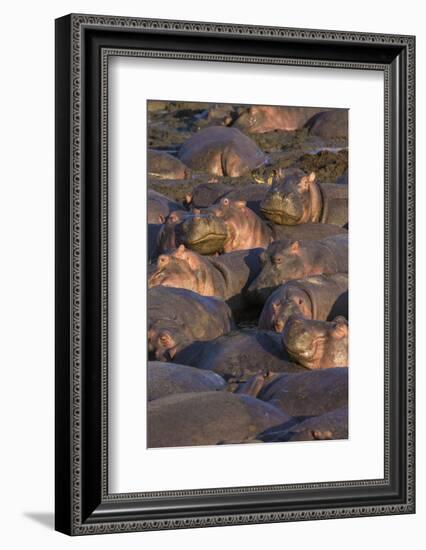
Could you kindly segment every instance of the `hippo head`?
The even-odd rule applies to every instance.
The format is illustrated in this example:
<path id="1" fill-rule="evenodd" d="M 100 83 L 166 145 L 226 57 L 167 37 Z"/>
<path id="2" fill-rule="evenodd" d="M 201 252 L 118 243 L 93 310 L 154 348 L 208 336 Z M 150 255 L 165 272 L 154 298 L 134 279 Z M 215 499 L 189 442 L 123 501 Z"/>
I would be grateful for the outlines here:
<path id="1" fill-rule="evenodd" d="M 348 324 L 345 318 L 337 317 L 333 322 L 311 320 L 305 319 L 299 316 L 291 316 L 284 329 L 282 337 L 283 344 L 290 357 L 298 363 L 307 368 L 312 369 L 318 369 L 340 367 L 346 367 L 348 364 Z"/>
<path id="2" fill-rule="evenodd" d="M 313 172 L 306 176 L 301 170 L 296 170 L 282 174 L 275 179 L 273 184 L 260 205 L 260 209 L 265 218 L 279 225 L 296 225 L 310 221 L 315 222 L 319 220 L 322 201 L 319 189 L 316 183 L 316 174 Z"/>
<path id="3" fill-rule="evenodd" d="M 272 292 L 279 286 L 290 280 L 302 278 L 308 275 L 306 267 L 307 263 L 306 261 L 304 247 L 297 241 L 292 241 L 276 241 L 270 244 L 267 250 L 262 253 L 259 258 L 262 266 L 261 271 L 248 288 L 248 295 L 251 302 L 259 304 L 264 304 Z"/>
<path id="4" fill-rule="evenodd" d="M 284 329 L 289 318 L 293 315 L 298 315 L 304 318 L 312 319 L 312 302 L 307 292 L 297 286 L 289 285 L 284 295 L 277 299 L 271 301 L 271 324 L 276 332 L 282 332 Z"/>
<path id="5" fill-rule="evenodd" d="M 261 133 L 265 132 L 269 130 L 269 126 L 268 119 L 270 118 L 268 112 L 268 108 L 260 106 L 251 106 L 244 111 L 236 120 L 233 125 L 233 126 L 247 133 Z"/>
<path id="6" fill-rule="evenodd" d="M 176 250 L 168 254 L 164 254 L 160 255 L 157 261 L 157 268 L 153 274 L 148 278 L 148 287 L 163 286 L 178 288 L 183 288 L 200 293 L 200 287 L 199 274 L 202 267 L 200 255 L 187 249 L 181 244 Z"/>
<path id="7" fill-rule="evenodd" d="M 176 236 L 176 227 L 190 214 L 186 211 L 182 210 L 176 210 L 171 213 L 165 218 L 160 219 L 160 221 L 163 225 L 159 233 L 158 238 L 158 248 L 159 252 L 164 252 L 175 249 L 177 247 Z"/>
<path id="8" fill-rule="evenodd" d="M 184 327 L 180 327 L 171 320 L 160 323 L 156 323 L 151 325 L 148 331 L 148 346 L 149 360 L 166 361 L 171 361 L 175 356 L 185 345 L 186 341 Z"/>
<path id="9" fill-rule="evenodd" d="M 198 209 L 194 209 L 192 213 L 186 217 L 176 230 L 176 237 L 177 243 L 183 244 L 188 248 L 204 255 L 219 253 L 223 251 L 224 245 L 228 237 L 227 227 L 223 220 L 208 210 L 202 211 Z"/>

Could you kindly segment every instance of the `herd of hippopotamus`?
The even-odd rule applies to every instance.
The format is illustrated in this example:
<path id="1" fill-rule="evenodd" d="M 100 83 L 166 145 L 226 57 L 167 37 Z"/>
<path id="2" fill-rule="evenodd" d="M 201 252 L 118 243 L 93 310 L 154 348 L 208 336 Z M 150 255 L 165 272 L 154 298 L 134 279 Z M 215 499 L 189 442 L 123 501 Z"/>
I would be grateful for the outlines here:
<path id="1" fill-rule="evenodd" d="M 245 106 L 151 102 L 148 106 L 148 154 L 147 158 L 148 216 L 148 364 L 147 375 L 148 423 L 148 448 L 177 446 L 340 439 L 348 438 L 348 178 L 347 174 L 348 110 L 295 107 Z"/>

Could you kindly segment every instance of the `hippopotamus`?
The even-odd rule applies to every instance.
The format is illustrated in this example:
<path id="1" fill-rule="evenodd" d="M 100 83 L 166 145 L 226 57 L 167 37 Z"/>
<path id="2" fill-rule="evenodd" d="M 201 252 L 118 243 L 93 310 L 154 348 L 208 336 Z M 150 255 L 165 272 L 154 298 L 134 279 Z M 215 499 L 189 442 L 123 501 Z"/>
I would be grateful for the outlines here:
<path id="1" fill-rule="evenodd" d="M 153 190 L 148 189 L 147 200 L 147 212 L 148 224 L 159 224 L 163 223 L 168 215 L 172 212 L 176 210 L 182 209 L 182 205 L 181 205 L 176 202 L 171 200 L 167 197 Z"/>
<path id="2" fill-rule="evenodd" d="M 348 366 L 348 345 L 349 333 L 347 320 L 341 316 L 336 317 L 333 321 L 322 321 L 307 319 L 301 317 L 297 315 L 292 315 L 288 320 L 284 328 L 282 335 L 282 341 L 285 350 L 294 361 L 307 368 L 314 370 Z"/>
<path id="3" fill-rule="evenodd" d="M 348 223 L 348 187 L 340 184 L 322 183 L 317 183 L 315 171 L 307 175 L 303 171 L 296 169 L 284 173 L 281 177 L 275 179 L 273 184 L 260 205 L 260 210 L 265 218 L 277 224 L 284 225 L 290 225 L 303 224 L 307 222 L 335 224 L 342 226 Z"/>
<path id="4" fill-rule="evenodd" d="M 191 170 L 180 160 L 176 157 L 166 152 L 153 149 L 148 149 L 147 156 L 147 168 L 148 176 L 161 179 L 171 179 L 176 180 L 191 178 Z"/>
<path id="5" fill-rule="evenodd" d="M 218 203 L 206 209 L 195 209 L 191 212 L 174 212 L 167 218 L 159 237 L 159 252 L 170 250 L 182 244 L 194 251 L 204 255 L 257 248 L 266 248 L 272 240 L 272 229 L 246 205 L 245 201 L 233 201 L 225 197 Z"/>
<path id="6" fill-rule="evenodd" d="M 224 379 L 215 373 L 210 371 L 202 370 L 187 366 L 171 363 L 156 361 L 149 361 L 147 371 L 147 399 L 150 401 L 170 395 L 180 393 L 215 391 L 223 390 L 226 385 Z"/>
<path id="7" fill-rule="evenodd" d="M 344 406 L 321 415 L 306 418 L 301 421 L 296 418 L 286 424 L 270 428 L 256 437 L 264 442 L 304 441 L 348 439 L 348 407 Z"/>
<path id="8" fill-rule="evenodd" d="M 348 276 L 345 272 L 336 274 L 318 275 L 290 281 L 282 285 L 270 295 L 263 308 L 260 316 L 258 325 L 260 329 L 272 330 L 282 332 L 288 319 L 291 315 L 296 314 L 308 319 L 321 320 L 331 320 L 340 315 L 348 318 Z"/>
<path id="9" fill-rule="evenodd" d="M 179 159 L 193 171 L 204 172 L 217 176 L 228 176 L 235 177 L 248 175 L 260 166 L 268 162 L 268 158 L 258 147 L 253 140 L 235 128 L 231 128 L 223 126 L 211 126 L 200 131 L 189 138 L 179 149 Z"/>
<path id="10" fill-rule="evenodd" d="M 270 229 L 247 205 L 246 201 L 238 200 L 232 200 L 227 197 L 221 199 L 219 203 L 209 208 L 208 211 L 213 213 L 217 217 L 223 220 L 227 228 L 228 237 L 223 247 L 223 252 L 229 252 L 237 250 L 245 250 L 259 247 L 266 248 L 272 240 L 272 234 Z"/>
<path id="11" fill-rule="evenodd" d="M 245 381 L 251 376 L 257 374 L 261 371 L 267 373 L 292 372 L 305 371 L 303 367 L 290 361 L 288 355 L 283 348 L 280 335 L 274 332 L 254 329 L 244 329 L 233 331 L 222 337 L 206 342 L 195 342 L 176 354 L 175 361 L 179 363 L 196 367 L 202 369 L 212 370 L 227 380 Z"/>
<path id="12" fill-rule="evenodd" d="M 289 419 L 286 414 L 269 404 L 247 395 L 239 395 L 222 391 L 196 393 L 182 393 L 161 398 L 148 403 L 147 414 L 148 448 L 165 447 L 211 445 L 248 441 L 254 439 L 257 435 L 271 427 L 285 423 Z"/>
<path id="13" fill-rule="evenodd" d="M 263 304 L 272 292 L 279 286 L 290 280 L 299 279 L 318 274 L 343 273 L 348 273 L 348 234 L 340 234 L 319 240 L 309 241 L 291 241 L 285 240 L 273 242 L 260 257 L 263 266 L 261 272 L 251 284 L 247 291 L 252 302 Z"/>
<path id="14" fill-rule="evenodd" d="M 294 417 L 305 416 L 318 416 L 348 405 L 348 368 L 341 367 L 323 370 L 307 371 L 291 374 L 277 374 L 258 394 L 259 399 L 264 400 L 278 408 L 285 413 Z"/>
<path id="15" fill-rule="evenodd" d="M 307 107 L 264 106 L 249 106 L 237 119 L 232 126 L 242 130 L 248 133 L 264 133 L 278 130 L 287 131 L 293 131 L 302 128 L 309 119 L 314 115 L 324 110 L 323 109 Z"/>
<path id="16" fill-rule="evenodd" d="M 198 123 L 198 126 L 202 126 L 204 122 L 204 126 L 220 125 L 229 126 L 238 115 L 238 106 L 230 104 L 213 104 L 201 115 L 203 120 Z"/>
<path id="17" fill-rule="evenodd" d="M 178 352 L 195 341 L 207 341 L 230 332 L 234 327 L 231 311 L 224 301 L 211 297 L 205 297 L 186 289 L 172 288 L 158 286 L 148 290 L 147 304 L 148 308 L 148 351 L 151 359 L 164 360 L 172 359 Z"/>
<path id="18" fill-rule="evenodd" d="M 157 237 L 157 252 L 158 254 L 167 252 L 175 249 L 178 245 L 176 241 L 176 235 L 175 230 L 176 226 L 184 220 L 186 216 L 188 216 L 191 214 L 186 210 L 181 210 L 183 209 L 172 212 L 169 216 L 168 215 L 161 226 L 160 230 Z"/>
<path id="19" fill-rule="evenodd" d="M 311 134 L 325 139 L 336 138 L 348 138 L 348 109 L 334 109 L 332 110 L 316 113 L 306 122 L 305 126 Z"/>
<path id="20" fill-rule="evenodd" d="M 159 235 L 162 229 L 162 225 L 168 215 L 175 210 L 183 208 L 182 206 L 159 193 L 153 190 L 149 189 L 147 199 L 148 236 L 148 259 L 152 260 L 155 256 L 157 252 L 157 246 Z"/>
<path id="21" fill-rule="evenodd" d="M 213 296 L 226 300 L 234 313 L 242 311 L 246 305 L 242 293 L 261 270 L 259 255 L 263 249 L 253 249 L 246 251 L 238 251 L 215 257 L 205 257 L 180 245 L 177 249 L 168 254 L 160 255 L 157 261 L 157 269 L 150 274 L 147 287 L 151 288 L 159 285 L 178 288 L 184 288 L 205 296 Z"/>

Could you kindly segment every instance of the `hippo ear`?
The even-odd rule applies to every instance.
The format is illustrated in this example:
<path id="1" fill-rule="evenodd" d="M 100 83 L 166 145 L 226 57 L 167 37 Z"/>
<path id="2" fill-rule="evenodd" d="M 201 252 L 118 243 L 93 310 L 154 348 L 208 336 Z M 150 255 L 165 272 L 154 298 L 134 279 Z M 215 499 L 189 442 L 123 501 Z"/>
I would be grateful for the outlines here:
<path id="1" fill-rule="evenodd" d="M 332 333 L 334 338 L 340 339 L 348 336 L 348 324 L 345 318 L 341 316 L 339 316 L 334 320 L 335 326 Z"/>
<path id="2" fill-rule="evenodd" d="M 246 207 L 247 206 L 247 202 L 243 200 L 239 200 L 234 202 L 234 206 L 241 209 Z"/>
<path id="3" fill-rule="evenodd" d="M 185 199 L 185 203 L 189 205 L 190 204 L 192 203 L 193 198 L 191 194 L 186 194 Z"/>
<path id="4" fill-rule="evenodd" d="M 316 176 L 315 172 L 311 172 L 308 176 L 303 176 L 300 180 L 298 185 L 299 191 L 303 192 L 307 191 L 312 184 L 315 183 L 316 177 Z"/>
<path id="5" fill-rule="evenodd" d="M 165 222 L 165 216 L 161 214 L 158 217 L 158 221 L 160 224 L 164 224 Z"/>
<path id="6" fill-rule="evenodd" d="M 299 241 L 295 241 L 290 244 L 289 249 L 290 253 L 295 255 L 299 254 L 300 250 L 300 245 Z"/>
<path id="7" fill-rule="evenodd" d="M 173 256 L 179 258 L 179 259 L 183 259 L 185 255 L 186 247 L 182 244 L 174 251 Z"/>

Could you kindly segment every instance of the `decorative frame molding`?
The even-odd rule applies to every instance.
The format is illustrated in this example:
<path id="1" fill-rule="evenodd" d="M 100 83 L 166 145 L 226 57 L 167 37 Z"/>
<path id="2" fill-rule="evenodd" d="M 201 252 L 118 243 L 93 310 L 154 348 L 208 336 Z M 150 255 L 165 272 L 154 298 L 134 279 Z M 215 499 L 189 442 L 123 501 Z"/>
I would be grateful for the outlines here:
<path id="1" fill-rule="evenodd" d="M 346 517 L 414 513 L 414 322 L 414 268 L 415 42 L 414 37 L 329 31 L 84 15 L 70 15 L 56 21 L 56 230 L 57 237 L 56 288 L 57 319 L 56 330 L 56 529 L 73 535 Z M 107 148 L 108 100 L 108 58 L 118 55 L 159 58 L 295 65 L 383 71 L 385 80 L 385 325 L 385 474 L 383 480 L 373 480 L 149 493 L 108 494 L 107 455 L 108 356 L 107 351 L 108 289 L 107 271 L 108 261 L 108 155 Z M 224 500 L 215 513 L 206 513 L 196 502 L 219 497 Z M 175 498 L 188 498 L 188 511 L 172 511 Z M 344 504 L 351 494 L 362 496 L 361 504 Z M 171 49 L 169 38 L 175 43 L 182 39 L 181 49 Z M 226 500 L 227 496 L 239 502 L 234 511 Z M 329 499 L 328 503 L 318 501 L 317 494 L 322 492 Z M 303 508 L 292 506 L 286 499 L 305 503 Z M 87 369 L 96 365 L 95 372 L 89 379 Z M 398 411 L 404 411 L 403 419 L 395 417 Z M 88 207 L 89 202 L 99 205 L 93 210 Z"/>

